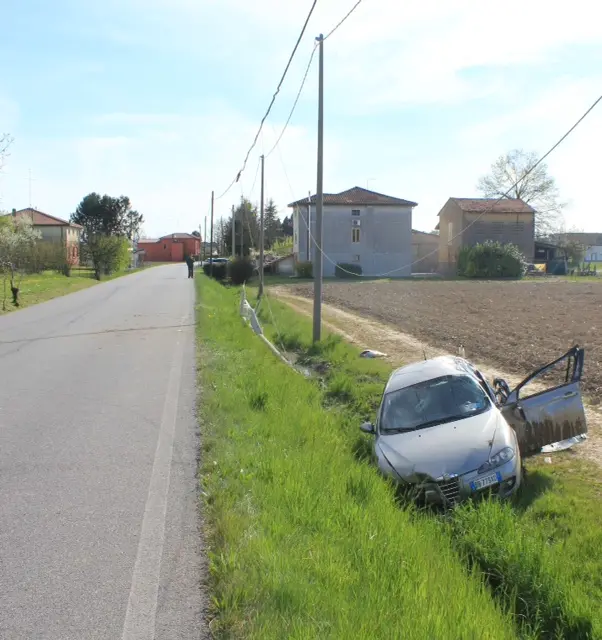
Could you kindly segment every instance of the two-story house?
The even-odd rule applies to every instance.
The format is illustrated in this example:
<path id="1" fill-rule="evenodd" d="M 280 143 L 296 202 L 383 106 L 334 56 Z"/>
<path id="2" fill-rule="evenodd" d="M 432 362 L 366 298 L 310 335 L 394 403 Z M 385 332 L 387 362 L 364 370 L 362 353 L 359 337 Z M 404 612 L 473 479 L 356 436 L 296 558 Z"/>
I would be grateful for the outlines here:
<path id="1" fill-rule="evenodd" d="M 412 212 L 417 203 L 399 198 L 389 196 L 357 187 L 335 194 L 323 194 L 323 273 L 326 278 L 334 276 L 336 263 L 361 264 L 362 275 L 373 276 L 390 273 L 391 277 L 411 276 L 412 266 Z M 296 261 L 313 261 L 314 246 L 311 237 L 316 224 L 316 195 L 288 204 L 293 210 L 293 226 L 294 256 Z"/>
<path id="2" fill-rule="evenodd" d="M 439 213 L 439 222 L 436 228 L 439 230 L 439 270 L 443 273 L 454 273 L 460 248 L 491 240 L 506 244 L 510 243 L 518 246 L 529 262 L 533 261 L 535 233 L 535 210 L 520 199 L 501 199 L 449 198 Z"/>
<path id="3" fill-rule="evenodd" d="M 11 216 L 16 217 L 23 217 L 30 220 L 35 230 L 39 231 L 42 242 L 51 242 L 62 243 L 65 247 L 68 261 L 74 265 L 79 264 L 79 258 L 81 235 L 83 230 L 81 226 L 32 208 L 27 208 L 20 210 L 13 209 Z"/>

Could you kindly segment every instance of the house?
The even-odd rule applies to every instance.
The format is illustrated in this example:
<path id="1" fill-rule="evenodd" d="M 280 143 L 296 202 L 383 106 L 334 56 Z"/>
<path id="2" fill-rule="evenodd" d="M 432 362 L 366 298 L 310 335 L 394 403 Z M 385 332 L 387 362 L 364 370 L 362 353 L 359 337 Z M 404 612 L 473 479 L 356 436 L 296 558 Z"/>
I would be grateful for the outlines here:
<path id="1" fill-rule="evenodd" d="M 437 271 L 439 256 L 439 235 L 435 233 L 430 233 L 412 229 L 412 272 L 417 273 L 432 273 Z"/>
<path id="2" fill-rule="evenodd" d="M 40 233 L 42 242 L 62 242 L 65 246 L 68 260 L 70 264 L 75 265 L 79 264 L 81 234 L 83 229 L 80 225 L 69 222 L 65 220 L 37 210 L 31 207 L 16 211 L 14 208 L 11 215 L 16 218 L 25 218 L 30 219 L 34 228 Z"/>
<path id="3" fill-rule="evenodd" d="M 266 267 L 269 267 L 271 273 L 281 275 L 294 275 L 295 271 L 295 263 L 294 254 L 290 254 L 284 256 L 278 257 L 266 263 Z"/>
<path id="4" fill-rule="evenodd" d="M 418 203 L 381 194 L 357 186 L 340 193 L 323 195 L 323 276 L 334 277 L 336 263 L 359 264 L 363 275 L 372 276 L 391 273 L 392 277 L 410 276 L 412 259 L 412 210 Z M 316 223 L 316 195 L 288 204 L 293 210 L 293 253 L 295 261 L 313 261 L 310 238 Z"/>
<path id="5" fill-rule="evenodd" d="M 584 262 L 602 262 L 602 245 L 595 245 L 587 248 L 584 255 Z"/>
<path id="6" fill-rule="evenodd" d="M 183 262 L 186 255 L 195 256 L 199 256 L 200 252 L 201 238 L 188 233 L 175 233 L 156 239 L 140 239 L 137 244 L 138 249 L 144 251 L 144 262 Z"/>
<path id="7" fill-rule="evenodd" d="M 451 197 L 446 203 L 439 213 L 439 222 L 437 226 L 439 233 L 439 270 L 443 273 L 455 273 L 458 254 L 461 248 L 490 240 L 517 245 L 528 261 L 532 263 L 534 255 L 535 210 L 520 199 L 491 199 L 457 198 Z"/>
<path id="8" fill-rule="evenodd" d="M 555 243 L 540 239 L 534 241 L 534 252 L 533 263 L 540 264 L 547 263 L 556 259 L 559 253 L 559 248 Z"/>
<path id="9" fill-rule="evenodd" d="M 602 234 L 595 232 L 567 232 L 553 236 L 553 240 L 564 246 L 573 244 L 582 246 L 583 251 L 583 258 L 584 262 L 602 262 Z"/>

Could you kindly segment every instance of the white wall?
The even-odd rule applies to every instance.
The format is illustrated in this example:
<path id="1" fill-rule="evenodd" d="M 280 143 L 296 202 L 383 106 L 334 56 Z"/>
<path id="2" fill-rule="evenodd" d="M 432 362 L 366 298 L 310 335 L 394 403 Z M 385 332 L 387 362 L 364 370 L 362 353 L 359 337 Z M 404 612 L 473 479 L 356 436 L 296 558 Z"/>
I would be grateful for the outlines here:
<path id="1" fill-rule="evenodd" d="M 334 276 L 335 264 L 340 262 L 351 263 L 359 263 L 362 267 L 363 275 L 372 276 L 380 275 L 395 270 L 389 277 L 402 277 L 411 275 L 412 252 L 412 208 L 406 207 L 376 206 L 372 207 L 350 206 L 325 206 L 323 216 L 323 251 L 329 257 L 323 257 L 323 270 L 325 278 Z M 300 215 L 294 214 L 295 222 L 298 226 L 296 251 L 298 260 L 306 260 L 307 253 L 307 228 L 305 224 L 307 217 L 307 206 L 299 209 Z M 352 242 L 352 220 L 360 220 L 360 243 Z M 310 228 L 313 235 L 315 228 L 315 206 L 312 206 Z M 360 217 L 352 216 L 352 210 L 360 210 Z M 311 258 L 313 262 L 313 248 Z"/>
<path id="2" fill-rule="evenodd" d="M 589 262 L 602 262 L 602 246 L 592 246 L 587 249 L 585 253 L 584 261 Z"/>

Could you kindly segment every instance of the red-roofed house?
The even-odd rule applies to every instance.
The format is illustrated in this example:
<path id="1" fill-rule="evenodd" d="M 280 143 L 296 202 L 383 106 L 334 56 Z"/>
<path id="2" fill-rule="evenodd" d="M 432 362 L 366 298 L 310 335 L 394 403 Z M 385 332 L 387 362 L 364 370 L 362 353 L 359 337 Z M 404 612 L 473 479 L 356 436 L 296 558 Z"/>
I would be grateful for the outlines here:
<path id="1" fill-rule="evenodd" d="M 188 233 L 175 233 L 156 239 L 140 239 L 137 244 L 138 249 L 144 251 L 144 262 L 183 262 L 186 255 L 195 256 L 200 256 L 201 238 Z"/>
<path id="2" fill-rule="evenodd" d="M 79 264 L 79 254 L 82 229 L 80 225 L 72 223 L 57 217 L 37 210 L 33 208 L 28 208 L 20 210 L 13 210 L 12 217 L 24 217 L 30 220 L 36 230 L 40 232 L 42 241 L 47 242 L 63 242 L 66 247 L 67 257 L 70 263 L 74 265 Z"/>
<path id="3" fill-rule="evenodd" d="M 533 261 L 534 253 L 535 219 L 535 210 L 520 199 L 501 199 L 450 198 L 439 213 L 439 223 L 436 228 L 439 229 L 439 268 L 442 273 L 455 273 L 458 254 L 461 248 L 490 240 L 517 245 L 529 262 Z"/>
<path id="4" fill-rule="evenodd" d="M 414 202 L 378 193 L 359 187 L 355 187 L 336 194 L 323 194 L 323 273 L 326 278 L 334 276 L 336 263 L 356 264 L 362 267 L 362 275 L 373 276 L 387 274 L 393 277 L 411 276 L 412 266 L 412 210 L 418 205 Z M 312 261 L 310 236 L 315 226 L 316 197 L 312 196 L 289 204 L 293 211 L 294 261 Z"/>

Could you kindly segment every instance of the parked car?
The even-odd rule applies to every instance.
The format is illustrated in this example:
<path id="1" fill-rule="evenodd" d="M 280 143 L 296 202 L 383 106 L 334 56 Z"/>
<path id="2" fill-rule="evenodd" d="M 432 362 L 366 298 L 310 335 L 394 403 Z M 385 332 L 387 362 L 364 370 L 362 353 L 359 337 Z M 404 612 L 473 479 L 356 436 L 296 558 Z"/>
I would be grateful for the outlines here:
<path id="1" fill-rule="evenodd" d="M 580 387 L 584 356 L 582 348 L 574 347 L 558 359 L 533 373 L 511 391 L 504 380 L 496 378 L 491 386 L 472 363 L 461 357 L 439 357 L 406 366 L 394 371 L 386 385 L 375 424 L 365 422 L 361 431 L 375 435 L 374 450 L 380 471 L 386 476 L 403 485 L 415 489 L 417 494 L 428 502 L 448 506 L 486 491 L 502 498 L 511 497 L 521 486 L 524 459 L 540 452 L 544 446 L 586 434 L 587 427 Z M 528 386 L 534 382 L 536 387 L 529 393 Z M 561 380 L 550 379 L 560 372 Z"/>
<path id="2" fill-rule="evenodd" d="M 222 263 L 226 263 L 229 261 L 228 258 L 219 257 L 215 257 L 213 258 L 209 258 L 201 262 L 201 266 L 209 265 L 212 261 L 213 263 L 214 264 Z"/>

